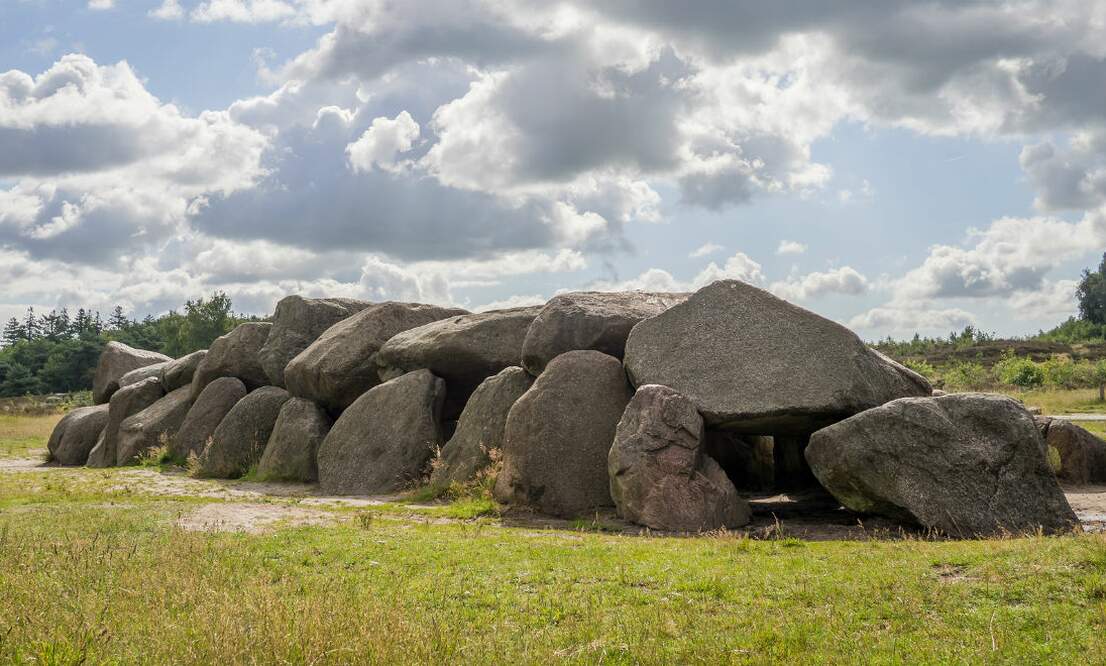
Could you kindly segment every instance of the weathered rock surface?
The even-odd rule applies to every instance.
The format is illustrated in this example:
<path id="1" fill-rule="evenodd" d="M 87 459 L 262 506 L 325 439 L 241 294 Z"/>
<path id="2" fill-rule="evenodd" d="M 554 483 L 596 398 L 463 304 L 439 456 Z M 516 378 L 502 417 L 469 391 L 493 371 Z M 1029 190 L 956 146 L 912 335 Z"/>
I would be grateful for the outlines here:
<path id="1" fill-rule="evenodd" d="M 166 361 L 135 369 L 127 373 L 120 378 L 118 382 L 119 389 L 121 389 L 150 378 L 158 379 L 160 384 L 160 379 L 164 369 L 170 362 Z"/>
<path id="2" fill-rule="evenodd" d="M 772 489 L 775 485 L 774 458 L 774 442 L 772 437 L 766 436 L 745 435 L 731 431 L 707 429 L 704 436 L 704 453 L 713 459 L 720 465 L 736 488 L 740 491 L 760 491 Z"/>
<path id="3" fill-rule="evenodd" d="M 502 456 L 503 468 L 497 479 L 494 496 L 501 502 L 529 506 L 549 515 L 572 517 L 586 514 L 597 508 L 612 505 L 607 468 L 608 456 L 618 423 L 632 394 L 621 365 L 615 358 L 597 351 L 584 350 L 564 353 L 553 359 L 528 391 L 514 404 L 507 419 Z"/>
<path id="4" fill-rule="evenodd" d="M 236 403 L 216 428 L 209 443 L 199 457 L 199 476 L 212 478 L 236 478 L 246 473 L 262 456 L 282 407 L 291 397 L 285 389 L 272 386 L 265 386 L 250 393 Z"/>
<path id="5" fill-rule="evenodd" d="M 445 389 L 444 382 L 425 369 L 412 372 L 374 387 L 357 399 L 337 420 L 320 447 L 317 457 L 320 484 L 323 491 L 332 494 L 371 494 L 398 491 L 422 476 L 434 453 L 442 444 L 439 420 Z"/>
<path id="6" fill-rule="evenodd" d="M 638 388 L 620 420 L 608 457 L 610 492 L 620 515 L 630 521 L 658 530 L 694 532 L 736 527 L 747 524 L 751 517 L 750 504 L 738 496 L 736 489 L 717 462 L 703 453 L 704 423 L 693 403 L 669 388 L 656 385 L 646 385 Z"/>
<path id="7" fill-rule="evenodd" d="M 100 468 L 115 466 L 117 462 L 119 429 L 124 420 L 151 406 L 165 395 L 160 380 L 153 377 L 149 377 L 144 380 L 127 385 L 114 393 L 109 402 L 109 415 L 107 423 L 89 457 L 86 466 Z"/>
<path id="8" fill-rule="evenodd" d="M 191 404 L 189 387 L 182 387 L 162 397 L 148 407 L 123 420 L 118 431 L 116 465 L 132 464 L 142 453 L 165 444 L 170 445 L 184 420 Z"/>
<path id="9" fill-rule="evenodd" d="M 376 357 L 381 379 L 389 379 L 417 369 L 428 369 L 446 381 L 448 392 L 443 412 L 446 419 L 457 418 L 468 399 L 482 381 L 506 368 L 519 365 L 523 341 L 529 326 L 540 311 L 540 307 L 524 307 L 455 316 L 405 331 L 394 336 L 381 347 Z"/>
<path id="10" fill-rule="evenodd" d="M 619 359 L 623 359 L 626 341 L 633 326 L 642 320 L 655 316 L 686 299 L 689 294 L 633 292 L 573 292 L 555 296 L 540 311 L 529 327 L 522 348 L 522 363 L 524 368 L 535 376 L 539 375 L 551 359 L 566 351 L 591 349 L 605 353 Z"/>
<path id="11" fill-rule="evenodd" d="M 272 385 L 285 387 L 284 373 L 288 363 L 332 326 L 369 306 L 369 302 L 343 298 L 325 299 L 309 299 L 295 294 L 281 299 L 276 306 L 272 322 L 273 326 L 264 345 L 258 353 L 259 361 Z"/>
<path id="12" fill-rule="evenodd" d="M 263 479 L 311 482 L 318 481 L 317 452 L 333 425 L 333 421 L 324 409 L 312 402 L 301 398 L 292 398 L 283 405 L 258 467 L 258 476 Z"/>
<path id="13" fill-rule="evenodd" d="M 805 455 L 819 481 L 848 509 L 912 521 L 957 537 L 987 536 L 1004 533 L 1066 532 L 1079 524 L 1046 461 L 1042 440 L 1032 418 L 1018 402 L 1003 396 L 983 394 L 957 394 L 940 397 L 900 399 L 857 415 L 813 434 Z"/>
<path id="14" fill-rule="evenodd" d="M 502 449 L 504 431 L 511 406 L 532 386 L 533 380 L 527 372 L 519 367 L 510 367 L 485 380 L 472 395 L 462 412 L 456 431 L 443 448 L 438 463 L 431 476 L 431 485 L 444 488 L 454 483 L 464 483 L 472 480 L 491 463 L 490 451 Z"/>
<path id="15" fill-rule="evenodd" d="M 1059 458 L 1059 469 L 1055 471 L 1058 479 L 1074 484 L 1106 483 L 1106 441 L 1070 422 L 1062 419 L 1046 417 L 1037 417 L 1036 422 L 1047 447 L 1055 450 Z"/>
<path id="16" fill-rule="evenodd" d="M 96 404 L 105 404 L 119 387 L 119 380 L 130 371 L 147 366 L 173 360 L 160 353 L 136 349 L 122 343 L 112 341 L 108 342 L 100 356 L 93 380 L 93 399 Z"/>
<path id="17" fill-rule="evenodd" d="M 99 405 L 91 407 L 83 407 L 72 410 L 58 422 L 48 442 L 48 450 L 51 461 L 64 465 L 72 466 L 85 464 L 91 451 L 96 444 L 108 420 L 109 405 Z"/>
<path id="18" fill-rule="evenodd" d="M 206 355 L 208 350 L 199 350 L 170 362 L 163 367 L 161 379 L 164 390 L 169 392 L 191 384 L 196 370 Z"/>
<path id="19" fill-rule="evenodd" d="M 310 345 L 289 362 L 285 370 L 285 381 L 288 389 L 293 395 L 311 400 L 332 410 L 345 409 L 367 391 L 381 382 L 376 362 L 376 354 L 389 339 L 402 332 L 442 319 L 467 313 L 463 310 L 411 303 L 384 302 L 369 306 L 326 330 Z"/>
<path id="20" fill-rule="evenodd" d="M 235 405 L 247 395 L 246 385 L 237 377 L 221 377 L 208 384 L 193 403 L 171 445 L 171 453 L 176 460 L 183 461 L 193 454 L 199 456 L 212 438 L 219 425 Z"/>
<path id="21" fill-rule="evenodd" d="M 633 385 L 659 384 L 671 387 L 694 402 L 708 424 L 740 430 L 750 434 L 805 433 L 900 397 L 930 395 L 933 389 L 924 378 L 865 346 L 854 333 L 834 322 L 779 299 L 765 291 L 739 281 L 718 281 L 696 292 L 684 302 L 634 326 L 626 345 L 625 367 Z"/>
<path id="22" fill-rule="evenodd" d="M 267 385 L 269 380 L 259 361 L 258 354 L 265 343 L 272 324 L 265 322 L 249 322 L 240 325 L 230 332 L 216 339 L 196 369 L 191 385 L 191 396 L 194 401 L 208 384 L 218 377 L 238 377 L 251 390 Z"/>

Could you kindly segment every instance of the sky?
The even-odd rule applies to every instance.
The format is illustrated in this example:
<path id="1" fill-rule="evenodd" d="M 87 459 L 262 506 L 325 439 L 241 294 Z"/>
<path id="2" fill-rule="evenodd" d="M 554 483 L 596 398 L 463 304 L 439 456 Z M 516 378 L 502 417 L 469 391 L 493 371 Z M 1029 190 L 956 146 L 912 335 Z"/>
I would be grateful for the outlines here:
<path id="1" fill-rule="evenodd" d="M 667 0 L 0 0 L 0 318 L 66 306 L 156 315 L 218 289 L 230 294 L 238 311 L 265 315 L 286 294 L 447 303 L 475 310 L 539 303 L 565 290 L 688 291 L 725 277 L 744 280 L 855 329 L 864 339 L 946 334 L 970 324 L 1001 335 L 1028 335 L 1076 314 L 1075 282 L 1106 250 L 1106 0 L 973 1 Z"/>

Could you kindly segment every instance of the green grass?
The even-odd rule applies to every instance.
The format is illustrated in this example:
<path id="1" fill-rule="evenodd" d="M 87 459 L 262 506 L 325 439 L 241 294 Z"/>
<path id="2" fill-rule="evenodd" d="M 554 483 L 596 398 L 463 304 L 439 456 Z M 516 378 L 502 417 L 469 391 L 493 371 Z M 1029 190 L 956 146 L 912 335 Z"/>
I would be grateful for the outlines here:
<path id="1" fill-rule="evenodd" d="M 427 509 L 397 504 L 334 509 L 335 525 L 283 528 L 264 534 L 187 532 L 174 526 L 179 517 L 220 499 L 157 495 L 122 482 L 120 476 L 153 470 L 59 469 L 0 474 L 0 663 L 552 663 L 1102 663 L 1106 658 L 1106 538 L 1100 535 L 972 541 L 808 542 L 793 538 L 756 540 L 734 535 L 675 538 L 614 535 L 593 519 L 564 530 L 502 526 L 486 496 L 473 493 Z M 271 498 L 272 503 L 296 504 L 296 498 Z"/>
<path id="2" fill-rule="evenodd" d="M 1028 406 L 1041 407 L 1043 414 L 1058 415 L 1073 413 L 1106 413 L 1106 403 L 1098 401 L 1098 389 L 1075 389 L 1073 390 L 1044 390 L 1022 391 L 1008 391 L 1007 394 L 1022 401 Z"/>
<path id="3" fill-rule="evenodd" d="M 60 414 L 34 416 L 14 415 L 0 415 L 0 458 L 27 458 L 46 448 L 49 435 L 55 425 L 62 418 Z"/>

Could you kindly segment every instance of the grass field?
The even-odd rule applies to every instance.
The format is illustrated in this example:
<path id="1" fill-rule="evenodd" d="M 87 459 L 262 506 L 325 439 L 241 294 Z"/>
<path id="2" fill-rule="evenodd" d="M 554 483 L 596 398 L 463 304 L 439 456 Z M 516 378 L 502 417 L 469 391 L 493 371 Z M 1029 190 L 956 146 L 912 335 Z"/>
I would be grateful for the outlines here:
<path id="1" fill-rule="evenodd" d="M 11 458 L 28 456 L 34 452 L 44 450 L 50 433 L 57 422 L 61 418 L 60 414 L 40 416 L 22 416 L 0 415 L 0 457 Z"/>
<path id="2" fill-rule="evenodd" d="M 234 502 L 227 499 L 152 493 L 126 480 L 136 473 L 156 475 L 156 470 L 37 470 L 0 471 L 0 662 L 73 664 L 80 663 L 593 663 L 1101 663 L 1106 657 L 1106 539 L 1098 535 L 977 541 L 801 541 L 782 534 L 761 541 L 726 534 L 683 538 L 614 535 L 590 530 L 503 527 L 497 519 L 449 520 L 450 509 L 394 506 L 311 509 L 329 515 L 327 525 L 275 526 L 259 534 L 185 530 L 181 518 Z M 17 441 L 43 441 L 49 422 L 6 422 L 0 451 L 22 451 Z M 300 498 L 268 498 L 273 507 L 303 508 Z"/>

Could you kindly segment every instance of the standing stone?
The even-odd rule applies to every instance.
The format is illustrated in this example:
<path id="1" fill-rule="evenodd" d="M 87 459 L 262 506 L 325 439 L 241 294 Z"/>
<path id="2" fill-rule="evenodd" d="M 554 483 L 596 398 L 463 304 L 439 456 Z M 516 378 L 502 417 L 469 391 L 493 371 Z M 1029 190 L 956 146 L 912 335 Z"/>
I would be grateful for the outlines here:
<path id="1" fill-rule="evenodd" d="M 271 385 L 285 387 L 285 369 L 289 362 L 332 326 L 367 307 L 370 303 L 353 299 L 338 298 L 328 299 L 310 299 L 295 294 L 282 299 L 277 304 L 273 318 L 273 326 L 264 345 L 257 355 Z"/>
<path id="2" fill-rule="evenodd" d="M 540 307 L 524 307 L 455 316 L 405 331 L 394 336 L 382 346 L 376 356 L 381 378 L 387 380 L 416 369 L 427 369 L 445 380 L 448 391 L 444 414 L 447 419 L 457 418 L 468 399 L 482 381 L 506 368 L 519 365 L 522 346 L 529 326 L 540 311 Z"/>
<path id="3" fill-rule="evenodd" d="M 171 446 L 171 452 L 174 459 L 180 461 L 186 461 L 190 455 L 200 455 L 208 444 L 219 425 L 235 405 L 247 395 L 247 389 L 243 382 L 235 377 L 221 377 L 208 384 L 191 406 Z"/>
<path id="4" fill-rule="evenodd" d="M 1106 442 L 1088 431 L 1068 421 L 1059 418 L 1037 417 L 1036 422 L 1048 449 L 1053 450 L 1059 459 L 1059 467 L 1056 471 L 1057 478 L 1072 484 L 1106 483 Z"/>
<path id="5" fill-rule="evenodd" d="M 836 323 L 788 303 L 760 289 L 736 280 L 719 281 L 701 289 L 682 303 L 636 325 L 627 340 L 625 366 L 633 385 L 656 384 L 667 385 L 693 401 L 709 425 L 739 430 L 751 434 L 807 434 L 826 425 L 900 397 L 930 395 L 932 388 L 924 378 L 867 347 L 854 333 Z"/>
<path id="6" fill-rule="evenodd" d="M 150 378 L 158 379 L 160 385 L 160 378 L 165 367 L 167 367 L 170 361 L 167 361 L 153 364 L 127 372 L 118 381 L 119 390 Z"/>
<path id="7" fill-rule="evenodd" d="M 443 444 L 438 422 L 446 386 L 443 381 L 428 371 L 422 370 L 409 373 L 370 389 L 341 414 L 319 448 L 317 459 L 320 485 L 325 493 L 358 495 L 393 492 L 408 486 L 422 477 L 434 453 Z"/>
<path id="8" fill-rule="evenodd" d="M 96 445 L 88 457 L 87 466 L 97 468 L 111 467 L 117 464 L 119 431 L 123 421 L 149 407 L 159 400 L 165 395 L 161 383 L 157 378 L 150 377 L 141 381 L 125 386 L 114 393 L 109 402 L 109 414 L 107 423 Z"/>
<path id="9" fill-rule="evenodd" d="M 445 488 L 454 483 L 465 483 L 475 479 L 479 472 L 491 464 L 491 451 L 501 450 L 507 418 L 512 406 L 532 385 L 533 380 L 528 373 L 519 367 L 510 367 L 487 379 L 477 388 L 463 410 L 456 431 L 443 448 L 440 457 L 431 477 L 431 486 Z"/>
<path id="10" fill-rule="evenodd" d="M 194 401 L 208 384 L 219 377 L 238 377 L 251 390 L 267 385 L 269 380 L 258 359 L 258 353 L 265 343 L 272 324 L 265 322 L 249 322 L 240 325 L 230 332 L 215 340 L 195 371 L 191 387 L 191 396 Z"/>
<path id="11" fill-rule="evenodd" d="M 813 434 L 805 455 L 820 483 L 848 509 L 917 523 L 957 537 L 980 537 L 1005 533 L 1066 532 L 1079 525 L 1046 461 L 1042 440 L 1031 415 L 1018 402 L 1003 396 L 983 394 L 954 394 L 941 397 L 900 399 L 857 415 Z"/>
<path id="12" fill-rule="evenodd" d="M 119 380 L 126 374 L 135 369 L 171 360 L 168 356 L 154 352 L 136 349 L 122 343 L 112 341 L 107 343 L 99 359 L 93 381 L 93 399 L 96 404 L 105 404 L 119 387 Z"/>
<path id="13" fill-rule="evenodd" d="M 289 362 L 285 370 L 285 381 L 288 389 L 293 395 L 311 400 L 329 409 L 337 411 L 345 409 L 367 391 L 380 383 L 376 360 L 377 351 L 392 337 L 404 331 L 449 317 L 467 313 L 463 310 L 420 304 L 386 302 L 372 305 L 329 328 L 316 340 Z"/>
<path id="14" fill-rule="evenodd" d="M 163 445 L 171 446 L 172 442 L 187 414 L 191 403 L 189 387 L 182 387 L 162 397 L 148 407 L 121 421 L 118 432 L 116 465 L 133 464 L 139 456 L 148 451 Z"/>
<path id="15" fill-rule="evenodd" d="M 93 407 L 85 407 L 74 409 L 59 421 L 48 442 L 48 450 L 51 461 L 67 466 L 84 465 L 108 421 L 109 405 L 98 405 Z"/>
<path id="16" fill-rule="evenodd" d="M 612 505 L 607 468 L 608 456 L 618 423 L 632 394 L 621 365 L 614 357 L 592 350 L 566 352 L 553 359 L 531 387 L 511 408 L 505 430 L 503 452 L 503 468 L 497 478 L 495 496 L 500 502 L 533 507 L 543 513 L 565 517 L 575 517 Z"/>
<path id="17" fill-rule="evenodd" d="M 573 292 L 554 296 L 540 311 L 529 327 L 522 348 L 522 363 L 524 368 L 534 376 L 539 375 L 551 359 L 567 351 L 590 349 L 602 352 L 619 359 L 623 358 L 627 338 L 634 325 L 643 320 L 655 316 L 686 299 L 689 294 L 633 292 Z"/>
<path id="18" fill-rule="evenodd" d="M 236 478 L 241 476 L 260 460 L 282 407 L 291 398 L 287 391 L 278 387 L 267 386 L 256 390 L 237 402 L 226 415 L 213 434 L 210 442 L 199 457 L 199 476 L 211 478 Z"/>
<path id="19" fill-rule="evenodd" d="M 621 516 L 630 521 L 658 530 L 695 532 L 742 526 L 750 522 L 751 512 L 748 502 L 738 496 L 736 489 L 718 463 L 703 453 L 703 421 L 693 403 L 669 388 L 656 385 L 646 385 L 638 388 L 619 422 L 608 460 L 611 495 Z"/>
<path id="20" fill-rule="evenodd" d="M 161 381 L 166 392 L 171 392 L 181 387 L 191 384 L 196 370 L 206 355 L 208 350 L 199 350 L 170 362 L 163 367 Z"/>
<path id="21" fill-rule="evenodd" d="M 283 405 L 258 467 L 258 474 L 261 479 L 312 482 L 318 481 L 317 452 L 334 423 L 325 410 L 309 400 L 293 398 Z"/>

